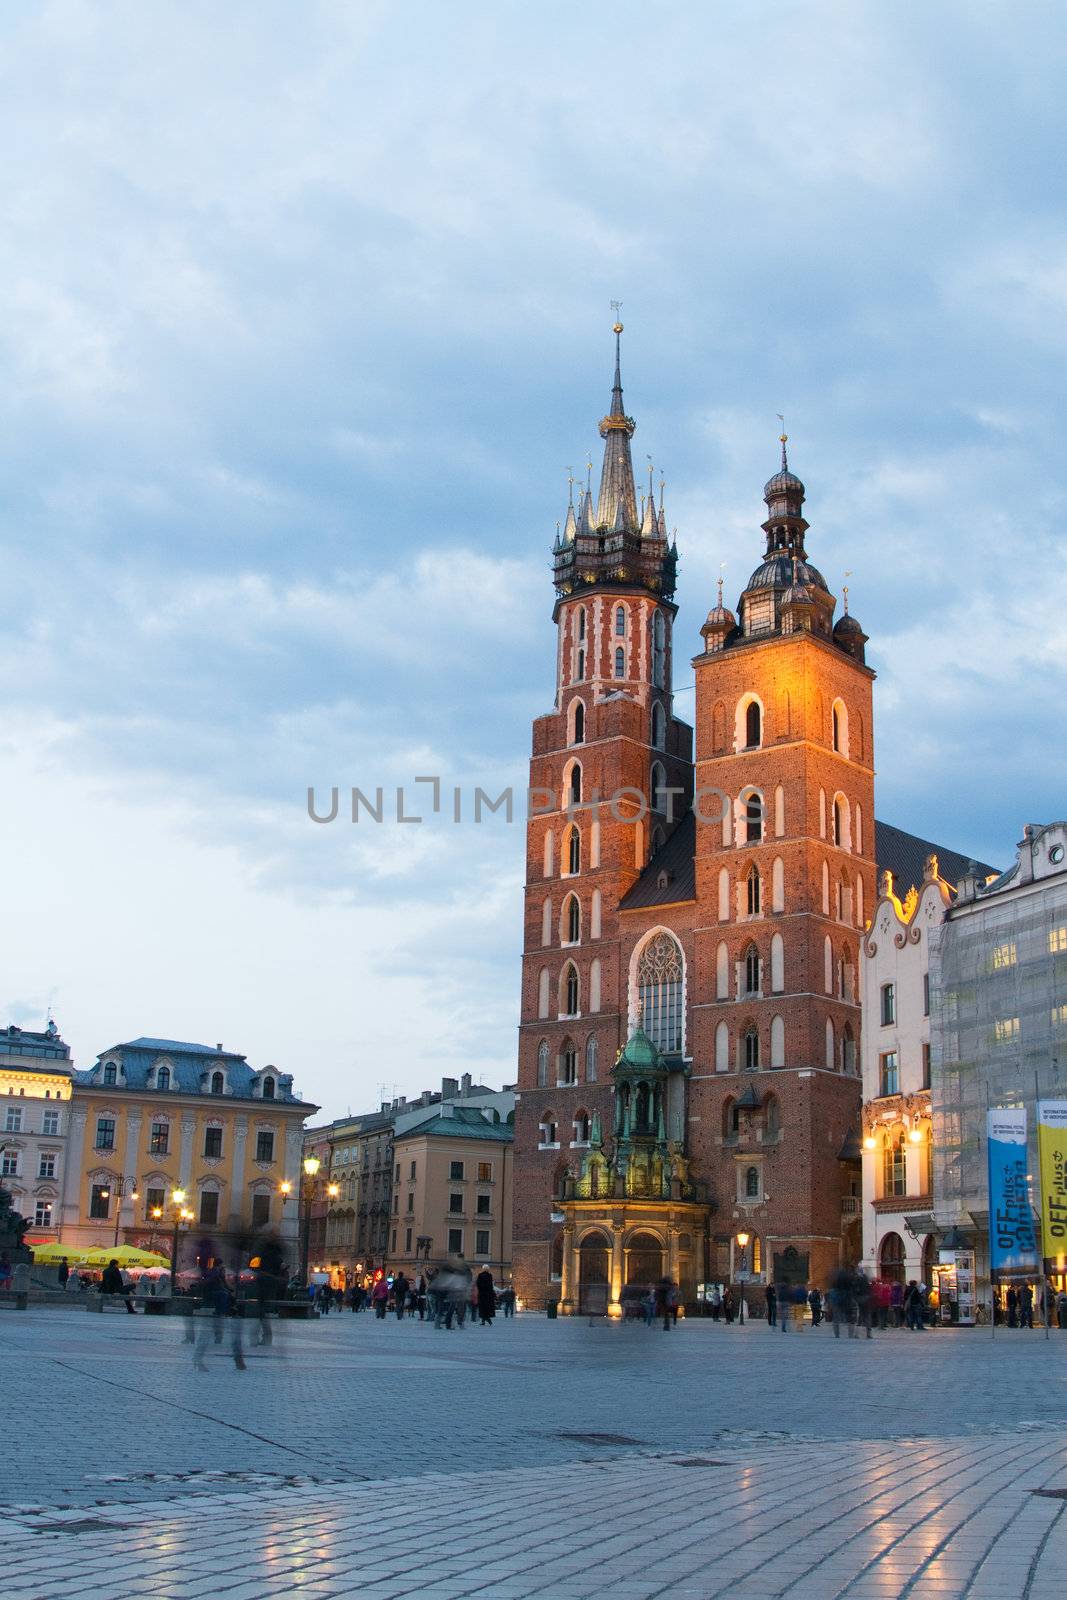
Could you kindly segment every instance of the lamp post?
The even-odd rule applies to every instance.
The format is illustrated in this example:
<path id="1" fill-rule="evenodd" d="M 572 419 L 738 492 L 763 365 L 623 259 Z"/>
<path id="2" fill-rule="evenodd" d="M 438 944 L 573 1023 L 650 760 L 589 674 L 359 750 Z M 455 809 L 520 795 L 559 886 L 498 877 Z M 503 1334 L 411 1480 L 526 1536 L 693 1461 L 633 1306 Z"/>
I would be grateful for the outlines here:
<path id="1" fill-rule="evenodd" d="M 308 1286 L 311 1208 L 314 1193 L 315 1178 L 322 1163 L 316 1155 L 308 1155 L 303 1160 L 302 1165 L 304 1174 L 303 1197 L 304 1206 L 301 1254 L 301 1281 L 305 1291 Z"/>
<path id="2" fill-rule="evenodd" d="M 740 1250 L 740 1261 L 735 1275 L 740 1283 L 739 1304 L 739 1325 L 744 1326 L 744 1280 L 748 1277 L 746 1252 L 749 1239 L 749 1234 L 745 1231 L 739 1231 L 735 1237 Z"/>
<path id="3" fill-rule="evenodd" d="M 177 1188 L 171 1191 L 171 1202 L 173 1209 L 173 1223 L 171 1247 L 171 1290 L 173 1294 L 176 1281 L 179 1234 L 181 1224 L 192 1220 L 193 1212 L 184 1206 L 186 1195 L 183 1189 Z"/>
<path id="4" fill-rule="evenodd" d="M 128 1192 L 132 1200 L 136 1201 L 139 1197 L 136 1177 L 120 1176 L 113 1178 L 109 1175 L 109 1184 L 113 1186 L 104 1191 L 105 1197 L 110 1198 L 112 1191 L 116 1197 L 114 1240 L 114 1247 L 118 1247 L 121 1219 L 121 1208 L 124 1197 Z"/>

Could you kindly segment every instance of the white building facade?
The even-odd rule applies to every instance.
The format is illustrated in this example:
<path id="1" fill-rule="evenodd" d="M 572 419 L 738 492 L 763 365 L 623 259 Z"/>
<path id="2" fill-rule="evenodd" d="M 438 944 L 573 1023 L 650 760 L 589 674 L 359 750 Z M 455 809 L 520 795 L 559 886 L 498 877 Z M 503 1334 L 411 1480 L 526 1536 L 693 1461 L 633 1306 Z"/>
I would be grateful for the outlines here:
<path id="1" fill-rule="evenodd" d="M 895 892 L 891 872 L 881 874 L 879 897 L 861 947 L 863 1127 L 863 1267 L 868 1276 L 905 1284 L 912 1280 L 930 1282 L 937 1249 L 934 1224 L 931 1104 L 931 991 L 929 970 L 931 933 L 940 928 L 954 892 L 939 874 L 936 855 L 926 858 L 921 887 L 910 889 L 902 903 Z"/>
<path id="2" fill-rule="evenodd" d="M 11 1025 L 0 1031 L 0 1182 L 11 1195 L 13 1209 L 28 1221 L 27 1243 L 48 1243 L 59 1239 L 60 1213 L 72 1085 L 71 1053 L 52 1021 L 44 1031 L 30 1031 Z"/>

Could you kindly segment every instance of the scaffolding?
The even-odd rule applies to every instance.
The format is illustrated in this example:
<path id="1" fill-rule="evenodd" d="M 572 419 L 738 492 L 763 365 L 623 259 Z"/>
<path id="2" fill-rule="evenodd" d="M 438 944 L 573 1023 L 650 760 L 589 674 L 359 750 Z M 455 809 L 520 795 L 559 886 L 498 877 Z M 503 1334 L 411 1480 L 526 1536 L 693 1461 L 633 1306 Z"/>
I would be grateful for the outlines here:
<path id="1" fill-rule="evenodd" d="M 935 1219 L 941 1229 L 960 1228 L 973 1233 L 979 1280 L 988 1285 L 988 1194 L 986 1124 L 989 1107 L 1022 1106 L 1027 1109 L 1030 1173 L 1037 1180 L 1036 1100 L 1067 1097 L 1067 872 L 1025 881 L 1017 868 L 985 886 L 960 884 L 960 899 L 932 935 L 930 952 L 931 1086 Z"/>

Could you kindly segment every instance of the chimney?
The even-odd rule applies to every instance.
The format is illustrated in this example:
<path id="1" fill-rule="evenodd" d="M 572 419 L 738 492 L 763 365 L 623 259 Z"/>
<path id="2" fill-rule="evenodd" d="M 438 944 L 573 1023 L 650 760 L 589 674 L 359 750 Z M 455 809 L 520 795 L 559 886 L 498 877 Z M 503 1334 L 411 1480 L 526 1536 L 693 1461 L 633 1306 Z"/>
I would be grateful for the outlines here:
<path id="1" fill-rule="evenodd" d="M 443 1078 L 441 1090 L 442 1098 L 447 1099 L 457 1097 L 459 1090 L 459 1085 L 457 1080 L 453 1078 Z"/>
<path id="2" fill-rule="evenodd" d="M 380 1109 L 382 1114 L 388 1113 L 391 1109 L 389 1101 L 382 1101 L 380 1104 Z"/>
<path id="3" fill-rule="evenodd" d="M 217 1042 L 215 1048 L 217 1052 L 223 1052 L 223 1046 L 222 1042 Z"/>
<path id="4" fill-rule="evenodd" d="M 424 1107 L 430 1105 L 433 1100 L 433 1092 L 428 1090 L 421 1092 L 419 1104 Z"/>
<path id="5" fill-rule="evenodd" d="M 461 1096 L 465 1098 L 470 1096 L 472 1081 L 472 1077 L 469 1072 L 462 1075 L 461 1084 Z"/>

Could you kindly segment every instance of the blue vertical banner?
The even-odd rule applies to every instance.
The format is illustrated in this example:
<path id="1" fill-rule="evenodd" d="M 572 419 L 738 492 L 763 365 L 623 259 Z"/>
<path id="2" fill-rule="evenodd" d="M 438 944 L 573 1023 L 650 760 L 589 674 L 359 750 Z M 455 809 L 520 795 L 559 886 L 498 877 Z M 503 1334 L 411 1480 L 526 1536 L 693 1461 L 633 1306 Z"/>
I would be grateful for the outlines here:
<path id="1" fill-rule="evenodd" d="M 990 1108 L 987 1119 L 989 1188 L 990 1267 L 993 1272 L 1016 1273 L 1037 1272 L 1039 1264 L 1028 1177 L 1027 1115 L 1025 1107 Z"/>

